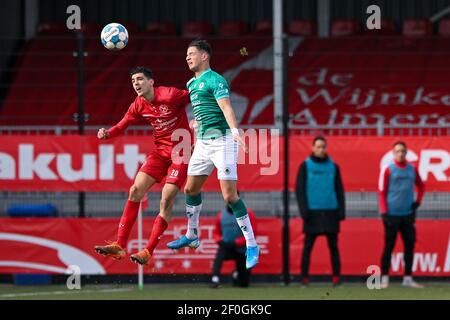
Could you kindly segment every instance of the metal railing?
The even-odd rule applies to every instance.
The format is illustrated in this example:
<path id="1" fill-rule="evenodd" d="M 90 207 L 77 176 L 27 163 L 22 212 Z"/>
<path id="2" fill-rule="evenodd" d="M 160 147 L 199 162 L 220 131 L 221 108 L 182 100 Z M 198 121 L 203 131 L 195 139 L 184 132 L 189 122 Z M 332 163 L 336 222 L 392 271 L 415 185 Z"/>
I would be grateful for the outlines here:
<path id="1" fill-rule="evenodd" d="M 351 135 L 366 136 L 370 135 L 385 136 L 401 136 L 405 135 L 412 136 L 420 136 L 424 135 L 431 136 L 446 136 L 450 135 L 450 125 L 436 125 L 432 124 L 423 126 L 417 125 L 400 125 L 394 126 L 381 123 L 380 124 L 360 125 L 317 125 L 313 126 L 309 125 L 296 125 L 294 124 L 290 125 L 290 129 L 294 132 L 304 135 L 315 135 L 319 134 L 328 135 Z"/>
<path id="2" fill-rule="evenodd" d="M 6 216 L 9 206 L 16 203 L 25 204 L 39 204 L 52 203 L 58 210 L 60 217 L 78 217 L 78 193 L 74 192 L 20 192 L 2 191 L 0 195 L 0 217 Z M 88 192 L 85 199 L 86 211 L 86 217 L 120 217 L 127 198 L 127 192 Z M 240 192 L 248 207 L 259 216 L 281 216 L 283 212 L 282 191 L 272 191 L 270 192 Z M 379 218 L 378 205 L 378 194 L 374 192 L 346 192 L 346 212 L 348 218 Z M 418 212 L 418 217 L 426 219 L 450 219 L 450 193 L 440 192 L 430 192 L 425 194 L 424 200 Z M 221 194 L 217 192 L 203 192 L 203 201 L 202 216 L 214 216 L 224 208 L 224 202 Z M 149 207 L 145 215 L 152 216 L 158 212 L 161 192 L 148 192 Z M 174 216 L 185 216 L 185 196 L 180 192 L 176 197 L 173 209 Z M 299 215 L 295 193 L 290 192 L 289 209 L 291 218 Z"/>
<path id="3" fill-rule="evenodd" d="M 350 135 L 367 136 L 371 135 L 382 136 L 420 136 L 424 135 L 429 136 L 450 136 L 450 125 L 405 126 L 407 125 L 396 126 L 380 124 L 360 125 L 339 125 L 335 126 L 323 125 L 308 126 L 304 125 L 295 125 L 291 124 L 289 127 L 291 132 L 303 135 L 316 135 L 320 134 L 327 135 Z M 79 130 L 78 125 L 58 125 L 52 126 L 40 125 L 38 126 L 0 126 L 0 135 L 36 135 L 40 134 L 65 135 L 78 134 Z M 148 126 L 131 126 L 123 133 L 126 135 L 145 135 L 152 133 L 152 128 Z M 114 123 L 102 125 L 87 125 L 84 129 L 86 134 L 96 134 L 98 129 L 103 127 L 107 128 L 111 127 Z M 241 125 L 242 129 L 257 128 L 274 128 L 274 126 L 252 125 Z"/>

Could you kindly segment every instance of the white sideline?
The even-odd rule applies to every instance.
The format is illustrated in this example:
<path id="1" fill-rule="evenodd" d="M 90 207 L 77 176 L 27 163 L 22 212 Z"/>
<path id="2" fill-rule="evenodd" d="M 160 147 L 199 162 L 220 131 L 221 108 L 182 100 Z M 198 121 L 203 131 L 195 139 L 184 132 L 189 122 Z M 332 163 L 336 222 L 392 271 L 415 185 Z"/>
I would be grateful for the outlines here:
<path id="1" fill-rule="evenodd" d="M 132 288 L 118 288 L 114 289 L 110 289 L 90 290 L 72 290 L 58 291 L 36 292 L 21 293 L 7 294 L 0 294 L 0 298 L 5 298 L 26 297 L 30 296 L 51 295 L 63 295 L 68 294 L 89 293 L 103 293 L 122 292 L 131 291 L 134 289 Z"/>

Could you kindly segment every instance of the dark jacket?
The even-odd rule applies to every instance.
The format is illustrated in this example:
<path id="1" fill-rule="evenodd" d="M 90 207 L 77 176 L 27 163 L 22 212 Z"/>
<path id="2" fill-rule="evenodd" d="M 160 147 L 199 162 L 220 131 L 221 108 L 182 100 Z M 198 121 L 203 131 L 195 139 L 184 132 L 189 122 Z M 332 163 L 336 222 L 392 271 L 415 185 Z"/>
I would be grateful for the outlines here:
<path id="1" fill-rule="evenodd" d="M 304 221 L 303 233 L 312 233 L 316 234 L 329 233 L 338 233 L 340 230 L 340 221 L 345 219 L 345 195 L 342 181 L 338 164 L 334 163 L 336 170 L 334 185 L 338 204 L 338 208 L 335 210 L 312 210 L 308 208 L 307 189 L 307 175 L 308 173 L 306 161 L 303 161 L 299 169 L 296 181 L 296 195 L 300 213 Z M 311 155 L 310 159 L 315 162 L 321 163 L 322 162 L 331 161 L 328 156 L 322 159 Z"/>

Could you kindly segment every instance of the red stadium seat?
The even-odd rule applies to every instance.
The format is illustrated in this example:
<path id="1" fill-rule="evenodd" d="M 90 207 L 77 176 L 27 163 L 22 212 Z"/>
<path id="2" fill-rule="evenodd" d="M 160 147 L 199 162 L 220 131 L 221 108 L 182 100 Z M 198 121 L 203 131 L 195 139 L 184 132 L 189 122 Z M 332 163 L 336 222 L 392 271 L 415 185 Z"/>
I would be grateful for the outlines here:
<path id="1" fill-rule="evenodd" d="M 176 31 L 176 27 L 175 23 L 171 22 L 152 22 L 148 24 L 147 23 L 146 30 L 147 34 L 149 34 L 157 36 L 161 35 L 162 36 L 174 36 L 178 33 Z"/>
<path id="2" fill-rule="evenodd" d="M 91 35 L 100 35 L 102 28 L 103 30 L 103 25 L 99 24 L 101 23 L 91 22 L 82 22 L 81 26 L 81 30 L 84 34 Z"/>
<path id="3" fill-rule="evenodd" d="M 396 27 L 394 21 L 386 19 L 382 19 L 381 22 L 381 30 L 383 34 L 393 34 L 397 33 Z"/>
<path id="4" fill-rule="evenodd" d="M 115 22 L 122 24 L 127 30 L 130 35 L 136 34 L 136 33 L 140 32 L 140 28 L 138 24 L 132 21 L 119 21 L 121 20 Z"/>
<path id="5" fill-rule="evenodd" d="M 248 33 L 248 27 L 246 23 L 242 21 L 229 21 L 222 23 L 219 29 L 219 35 L 224 36 L 236 36 L 243 35 L 247 33 Z"/>
<path id="6" fill-rule="evenodd" d="M 427 19 L 408 19 L 403 22 L 403 35 L 408 36 L 425 36 L 432 35 L 432 23 Z"/>
<path id="7" fill-rule="evenodd" d="M 444 19 L 440 21 L 438 30 L 438 34 L 442 36 L 450 36 L 450 19 Z"/>
<path id="8" fill-rule="evenodd" d="M 317 26 L 315 22 L 314 21 L 298 20 L 295 20 L 291 21 L 288 27 L 288 32 L 290 35 L 305 36 L 313 36 L 317 34 Z"/>
<path id="9" fill-rule="evenodd" d="M 213 29 L 211 24 L 208 22 L 186 22 L 183 26 L 182 35 L 185 37 L 190 37 L 190 38 L 206 36 L 212 34 Z"/>
<path id="10" fill-rule="evenodd" d="M 381 22 L 381 29 L 377 29 L 369 30 L 371 29 L 366 29 L 365 34 L 368 35 L 380 36 L 387 35 L 397 35 L 398 33 L 395 24 L 392 20 L 382 19 Z"/>
<path id="11" fill-rule="evenodd" d="M 255 32 L 258 34 L 272 34 L 273 26 L 271 21 L 258 21 L 256 24 L 255 28 Z"/>
<path id="12" fill-rule="evenodd" d="M 65 22 L 46 22 L 40 24 L 38 30 L 39 34 L 53 35 L 64 34 L 70 31 L 67 27 Z"/>
<path id="13" fill-rule="evenodd" d="M 355 20 L 337 20 L 332 22 L 331 29 L 331 35 L 335 37 L 342 36 L 349 36 L 358 34 L 360 31 L 360 27 L 359 23 Z"/>

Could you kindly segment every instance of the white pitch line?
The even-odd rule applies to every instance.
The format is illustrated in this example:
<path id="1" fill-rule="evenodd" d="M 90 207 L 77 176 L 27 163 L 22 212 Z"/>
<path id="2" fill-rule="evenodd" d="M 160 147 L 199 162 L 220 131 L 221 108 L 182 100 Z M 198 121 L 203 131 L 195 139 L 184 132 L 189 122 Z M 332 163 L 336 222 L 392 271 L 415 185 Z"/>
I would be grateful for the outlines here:
<path id="1" fill-rule="evenodd" d="M 90 290 L 82 290 L 84 289 L 78 290 L 57 291 L 39 292 L 18 293 L 12 294 L 0 294 L 0 298 L 4 298 L 25 297 L 31 296 L 50 295 L 62 295 L 69 294 L 90 293 L 103 293 L 122 292 L 131 291 L 134 289 L 130 288 L 118 288 L 114 289 L 110 289 Z"/>

